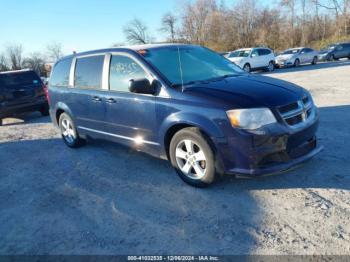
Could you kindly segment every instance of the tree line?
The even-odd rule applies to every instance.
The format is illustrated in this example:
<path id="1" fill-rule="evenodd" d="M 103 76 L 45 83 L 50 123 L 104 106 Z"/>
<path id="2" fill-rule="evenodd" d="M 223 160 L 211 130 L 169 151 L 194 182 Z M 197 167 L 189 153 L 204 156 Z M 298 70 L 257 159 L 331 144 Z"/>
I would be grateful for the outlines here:
<path id="1" fill-rule="evenodd" d="M 197 44 L 206 46 L 217 51 L 230 51 L 242 47 L 265 46 L 277 51 L 296 46 L 308 46 L 318 49 L 322 48 L 331 43 L 342 41 L 350 41 L 350 0 L 276 0 L 276 4 L 265 6 L 257 0 L 237 0 L 232 6 L 228 6 L 224 0 L 183 0 L 186 1 L 179 10 L 166 13 L 162 17 L 161 22 L 157 31 L 162 32 L 166 38 L 162 42 L 176 42 Z M 31 68 L 43 76 L 48 74 L 44 64 L 49 61 L 54 62 L 63 56 L 62 44 L 54 42 L 47 46 L 43 52 L 37 52 L 24 56 L 22 44 L 8 45 L 0 55 L 0 71 L 15 70 L 26 68 Z M 141 19 L 134 19 L 122 27 L 127 43 L 134 44 L 143 44 L 155 42 L 147 25 Z M 126 43 L 119 43 L 112 46 L 124 45 Z"/>
<path id="2" fill-rule="evenodd" d="M 13 44 L 6 47 L 4 52 L 0 53 L 0 71 L 18 70 L 22 69 L 27 68 L 31 69 L 35 71 L 41 76 L 48 76 L 48 69 L 44 66 L 48 62 L 54 62 L 63 57 L 62 44 L 54 42 L 47 45 L 45 52 L 35 52 L 28 55 L 24 57 L 24 50 L 22 44 Z"/>
<path id="3" fill-rule="evenodd" d="M 182 42 L 203 45 L 218 51 L 228 51 L 242 47 L 267 46 L 277 51 L 296 46 L 309 46 L 319 49 L 332 42 L 350 40 L 350 0 L 278 0 L 276 5 L 265 6 L 256 0 L 237 0 L 233 6 L 227 6 L 223 0 L 196 0 L 185 3 L 178 14 L 171 12 L 164 14 L 159 31 L 164 32 L 167 36 L 166 42 Z M 134 19 L 124 27 L 124 33 L 128 42 L 135 44 L 151 43 L 153 39 L 146 24 L 139 19 Z"/>

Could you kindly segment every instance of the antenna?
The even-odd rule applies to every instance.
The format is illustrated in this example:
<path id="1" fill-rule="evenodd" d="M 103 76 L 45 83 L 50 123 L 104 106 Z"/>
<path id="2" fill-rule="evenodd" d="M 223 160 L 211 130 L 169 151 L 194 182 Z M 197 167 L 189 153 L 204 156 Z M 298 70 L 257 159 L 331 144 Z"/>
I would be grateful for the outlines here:
<path id="1" fill-rule="evenodd" d="M 184 90 L 184 86 L 183 75 L 182 66 L 180 54 L 180 50 L 178 44 L 177 46 L 178 53 L 179 65 L 180 69 L 180 73 L 182 88 L 182 93 Z"/>

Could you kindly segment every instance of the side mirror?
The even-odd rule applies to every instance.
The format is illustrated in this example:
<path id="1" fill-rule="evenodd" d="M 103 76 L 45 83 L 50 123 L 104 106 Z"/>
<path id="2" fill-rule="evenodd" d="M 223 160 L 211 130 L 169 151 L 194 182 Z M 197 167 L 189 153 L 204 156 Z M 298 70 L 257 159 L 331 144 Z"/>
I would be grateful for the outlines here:
<path id="1" fill-rule="evenodd" d="M 258 55 L 254 53 L 253 54 L 252 52 L 251 57 L 256 57 Z"/>
<path id="2" fill-rule="evenodd" d="M 155 94 L 156 90 L 156 85 L 152 83 L 152 85 L 149 80 L 145 78 L 141 79 L 133 79 L 129 81 L 129 91 L 133 93 L 148 94 Z"/>

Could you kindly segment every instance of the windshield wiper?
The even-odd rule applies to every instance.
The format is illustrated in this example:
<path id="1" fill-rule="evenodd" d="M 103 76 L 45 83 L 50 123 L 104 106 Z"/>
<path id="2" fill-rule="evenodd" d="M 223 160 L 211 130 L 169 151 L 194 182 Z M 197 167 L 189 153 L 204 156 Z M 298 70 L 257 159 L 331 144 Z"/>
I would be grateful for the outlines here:
<path id="1" fill-rule="evenodd" d="M 191 85 L 198 83 L 203 82 L 202 80 L 198 80 L 194 81 L 190 81 L 182 84 L 183 83 L 176 83 L 171 85 L 171 86 L 177 88 L 175 87 L 179 87 Z"/>
<path id="2" fill-rule="evenodd" d="M 213 78 L 201 80 L 190 81 L 183 84 L 181 83 L 177 83 L 170 85 L 173 87 L 178 87 L 191 85 L 199 83 L 205 83 L 217 81 L 230 77 L 236 76 L 240 74 L 227 74 L 222 76 Z"/>

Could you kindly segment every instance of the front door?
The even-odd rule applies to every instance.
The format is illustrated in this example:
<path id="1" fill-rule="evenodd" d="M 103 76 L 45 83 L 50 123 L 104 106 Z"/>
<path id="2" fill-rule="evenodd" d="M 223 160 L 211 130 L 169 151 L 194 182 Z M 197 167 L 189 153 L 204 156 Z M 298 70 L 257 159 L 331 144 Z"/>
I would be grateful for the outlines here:
<path id="1" fill-rule="evenodd" d="M 129 81 L 133 79 L 139 79 L 146 78 L 151 79 L 150 75 L 146 72 L 139 62 L 135 60 L 130 56 L 121 54 L 111 56 L 109 72 L 109 87 L 108 96 L 106 99 L 106 120 L 108 132 L 119 142 L 129 145 L 139 147 L 146 147 L 153 148 L 157 146 L 157 133 L 155 129 L 156 123 L 155 100 L 155 96 L 151 95 L 138 94 L 129 92 Z"/>

